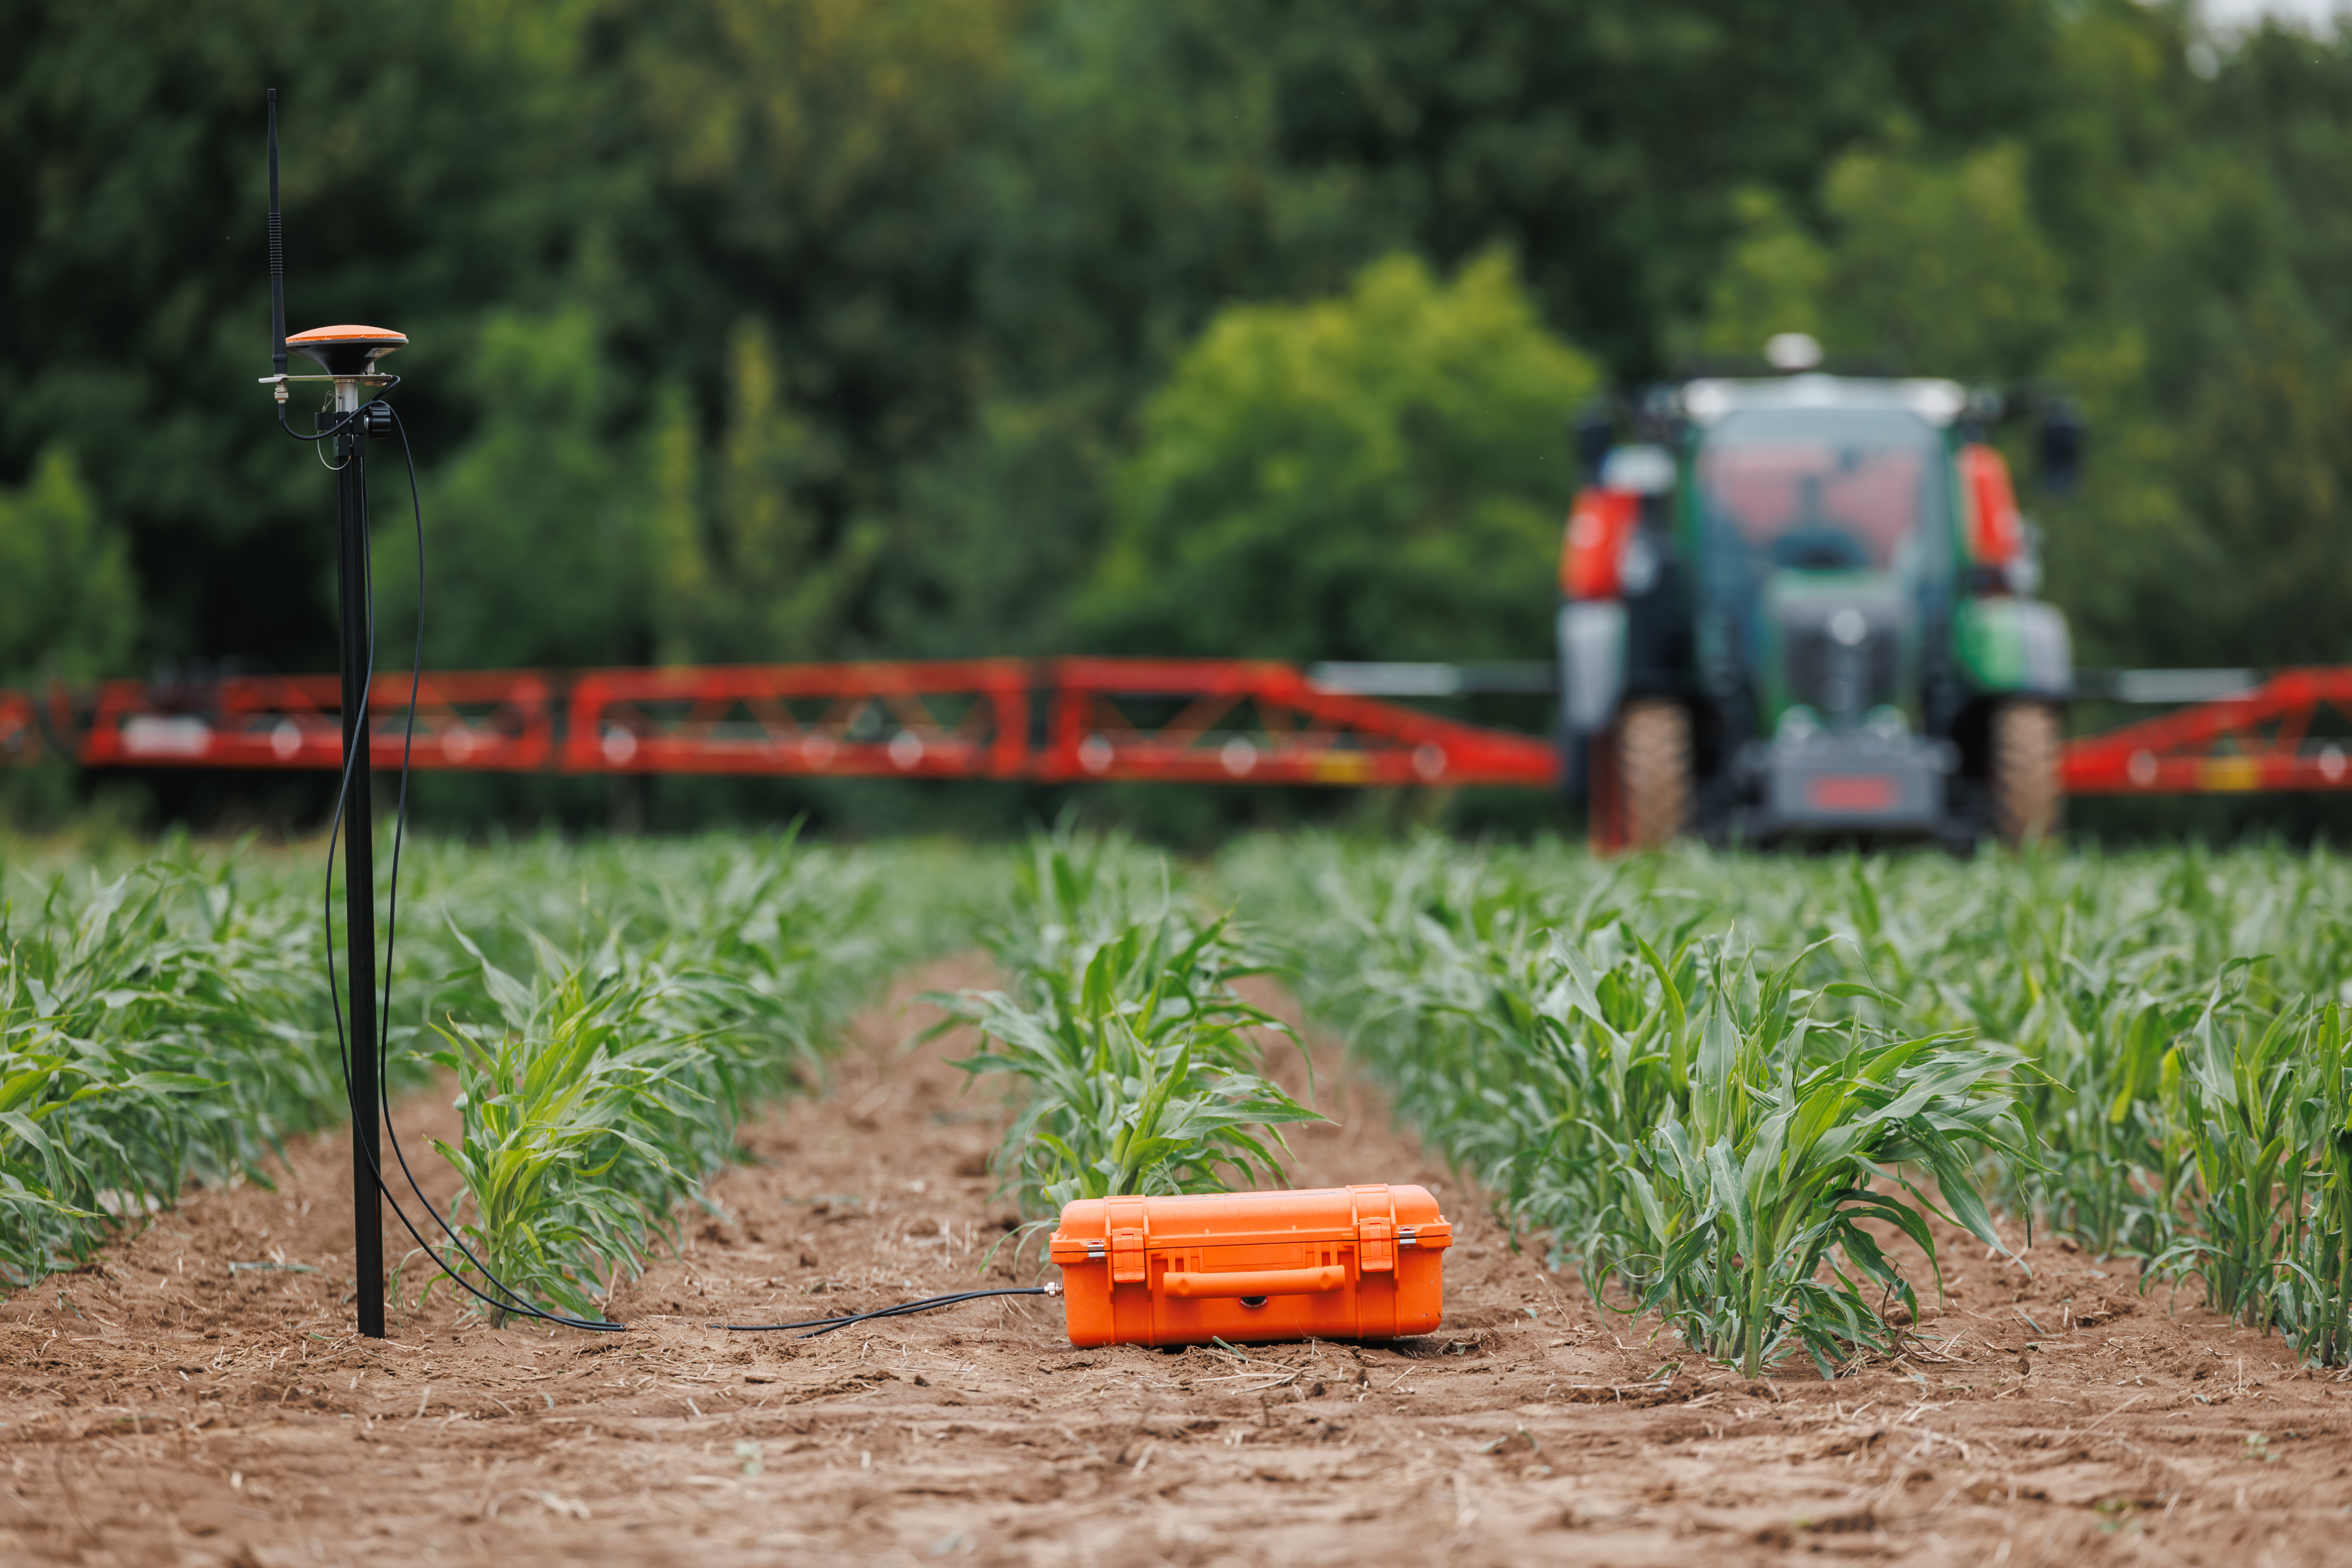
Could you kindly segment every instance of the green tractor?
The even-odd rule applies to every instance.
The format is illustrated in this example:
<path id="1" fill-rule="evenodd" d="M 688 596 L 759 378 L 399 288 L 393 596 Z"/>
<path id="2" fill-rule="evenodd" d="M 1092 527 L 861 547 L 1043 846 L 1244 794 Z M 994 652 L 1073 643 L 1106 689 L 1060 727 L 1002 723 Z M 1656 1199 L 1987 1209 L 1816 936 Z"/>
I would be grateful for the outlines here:
<path id="1" fill-rule="evenodd" d="M 1577 433 L 1593 484 L 1580 493 L 1566 532 L 1559 630 L 1564 784 L 1585 806 L 1598 848 L 1653 847 L 1689 833 L 1720 843 L 1928 838 L 1966 849 L 1988 835 L 2019 844 L 2053 833 L 2061 820 L 2063 709 L 2072 683 L 2070 640 L 2061 614 L 2032 596 L 2039 574 L 2032 528 L 2020 513 L 2005 460 L 1986 438 L 2003 400 L 1948 381 L 1834 375 L 1806 369 L 1784 375 L 1693 379 L 1646 392 L 1633 412 L 1636 441 L 1616 445 L 1614 419 L 1588 417 Z M 2054 402 L 2042 420 L 2042 482 L 2054 490 L 2071 482 L 2082 431 L 2068 405 Z"/>

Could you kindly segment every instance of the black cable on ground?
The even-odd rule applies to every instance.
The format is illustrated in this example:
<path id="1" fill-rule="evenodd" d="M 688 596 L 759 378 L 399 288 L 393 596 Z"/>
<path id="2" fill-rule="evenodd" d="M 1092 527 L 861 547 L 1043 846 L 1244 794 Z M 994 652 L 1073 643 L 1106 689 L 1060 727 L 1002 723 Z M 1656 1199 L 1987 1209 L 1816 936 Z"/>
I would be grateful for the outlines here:
<path id="1" fill-rule="evenodd" d="M 455 1270 L 420 1233 L 385 1182 L 380 1162 L 369 1152 L 371 1172 L 377 1188 L 411 1239 L 451 1281 L 495 1310 L 591 1331 L 622 1331 L 626 1325 L 609 1321 L 580 1318 L 538 1307 L 494 1276 L 423 1194 L 406 1161 L 387 1110 L 382 1121 L 410 1188 L 448 1240 L 506 1300 L 487 1294 Z M 349 1040 L 344 1028 L 332 934 L 333 855 L 341 832 L 352 771 L 371 747 L 367 716 L 375 661 L 372 562 L 364 559 L 358 564 L 364 576 L 368 653 L 354 743 L 346 749 L 327 850 L 327 879 L 322 901 L 331 998 L 341 1068 L 352 1113 L 355 1147 L 366 1152 L 367 1141 L 359 1134 Z M 381 1022 L 378 1031 L 379 1083 L 383 1081 L 390 1016 L 393 942 L 396 934 L 397 886 L 417 699 L 420 688 L 424 605 L 424 544 L 419 489 L 411 447 L 396 411 L 384 405 L 402 437 L 411 487 L 419 572 L 416 643 L 396 814 Z M 357 425 L 358 410 L 319 437 L 305 437 L 286 427 L 297 439 L 314 440 Z M 362 521 L 367 500 L 362 493 Z"/>
<path id="2" fill-rule="evenodd" d="M 777 1331 L 805 1329 L 814 1331 L 798 1337 L 812 1338 L 861 1322 L 943 1308 L 983 1298 L 1010 1296 L 1058 1295 L 1062 1293 L 1059 1284 L 1031 1287 L 987 1289 L 949 1294 L 860 1312 L 793 1322 L 768 1324 L 724 1324 L 730 1331 Z"/>

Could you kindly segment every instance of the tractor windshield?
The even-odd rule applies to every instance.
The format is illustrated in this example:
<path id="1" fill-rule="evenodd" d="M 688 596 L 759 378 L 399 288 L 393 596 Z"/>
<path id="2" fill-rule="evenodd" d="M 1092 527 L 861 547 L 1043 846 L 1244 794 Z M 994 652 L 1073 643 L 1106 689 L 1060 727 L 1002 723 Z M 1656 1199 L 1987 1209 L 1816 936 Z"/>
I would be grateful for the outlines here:
<path id="1" fill-rule="evenodd" d="M 1778 568 L 1913 573 L 1926 563 L 1925 546 L 1941 515 L 1940 437 L 1927 423 L 1909 412 L 1889 409 L 1753 410 L 1730 413 L 1706 432 L 1697 460 L 1698 488 L 1712 549 L 1738 551 L 1755 575 Z"/>

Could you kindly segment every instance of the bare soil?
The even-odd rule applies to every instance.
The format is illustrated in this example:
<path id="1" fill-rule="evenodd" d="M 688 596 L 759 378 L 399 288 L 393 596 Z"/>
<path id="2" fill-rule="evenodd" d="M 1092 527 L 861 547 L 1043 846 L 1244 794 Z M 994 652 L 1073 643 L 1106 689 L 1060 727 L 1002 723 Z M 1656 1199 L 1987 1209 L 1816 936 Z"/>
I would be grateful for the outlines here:
<path id="1" fill-rule="evenodd" d="M 301 1146 L 278 1187 L 201 1191 L 89 1267 L 0 1304 L 0 1561 L 7 1563 L 1778 1563 L 1805 1552 L 1905 1563 L 2322 1563 L 2352 1558 L 2352 1394 L 2333 1374 L 2299 1372 L 2282 1345 L 2138 1289 L 2132 1268 L 2042 1245 L 2026 1273 L 1970 1242 L 1948 1250 L 1951 1292 L 1914 1356 L 1830 1384 L 1798 1367 L 1753 1382 L 1670 1351 L 1511 1247 L 1472 1196 L 1390 1124 L 1381 1101 L 1320 1047 L 1322 1102 L 1340 1125 L 1297 1134 L 1301 1184 L 1418 1180 L 1438 1191 L 1462 1238 L 1448 1258 L 1445 1327 L 1425 1342 L 1186 1350 L 1071 1350 L 1052 1300 L 994 1300 L 809 1340 L 726 1333 L 719 1323 L 802 1317 L 970 1286 L 1006 1214 L 982 1169 L 994 1118 L 946 1064 L 957 1044 L 905 1048 L 927 1016 L 913 994 L 985 979 L 970 959 L 932 967 L 859 1022 L 831 1089 L 746 1131 L 758 1162 L 726 1173 L 678 1253 L 615 1295 L 625 1336 L 482 1326 L 441 1291 L 375 1343 L 351 1335 L 348 1144 L 328 1136 Z M 405 1136 L 450 1130 L 444 1095 L 402 1107 Z"/>

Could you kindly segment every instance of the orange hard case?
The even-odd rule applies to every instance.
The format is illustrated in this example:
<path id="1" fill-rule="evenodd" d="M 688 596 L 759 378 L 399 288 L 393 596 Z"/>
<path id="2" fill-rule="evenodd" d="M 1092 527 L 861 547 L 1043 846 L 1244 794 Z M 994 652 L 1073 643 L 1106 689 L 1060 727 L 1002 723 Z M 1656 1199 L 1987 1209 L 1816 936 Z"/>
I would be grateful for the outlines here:
<path id="1" fill-rule="evenodd" d="M 1452 1243 L 1451 1228 L 1429 1191 L 1418 1185 L 1365 1185 L 1331 1189 L 1082 1200 L 1065 1206 L 1048 1252 L 1063 1271 L 1068 1338 L 1078 1347 L 1121 1342 L 1151 1345 L 1300 1339 L 1385 1339 L 1430 1332 L 1442 1316 L 1442 1251 Z"/>

